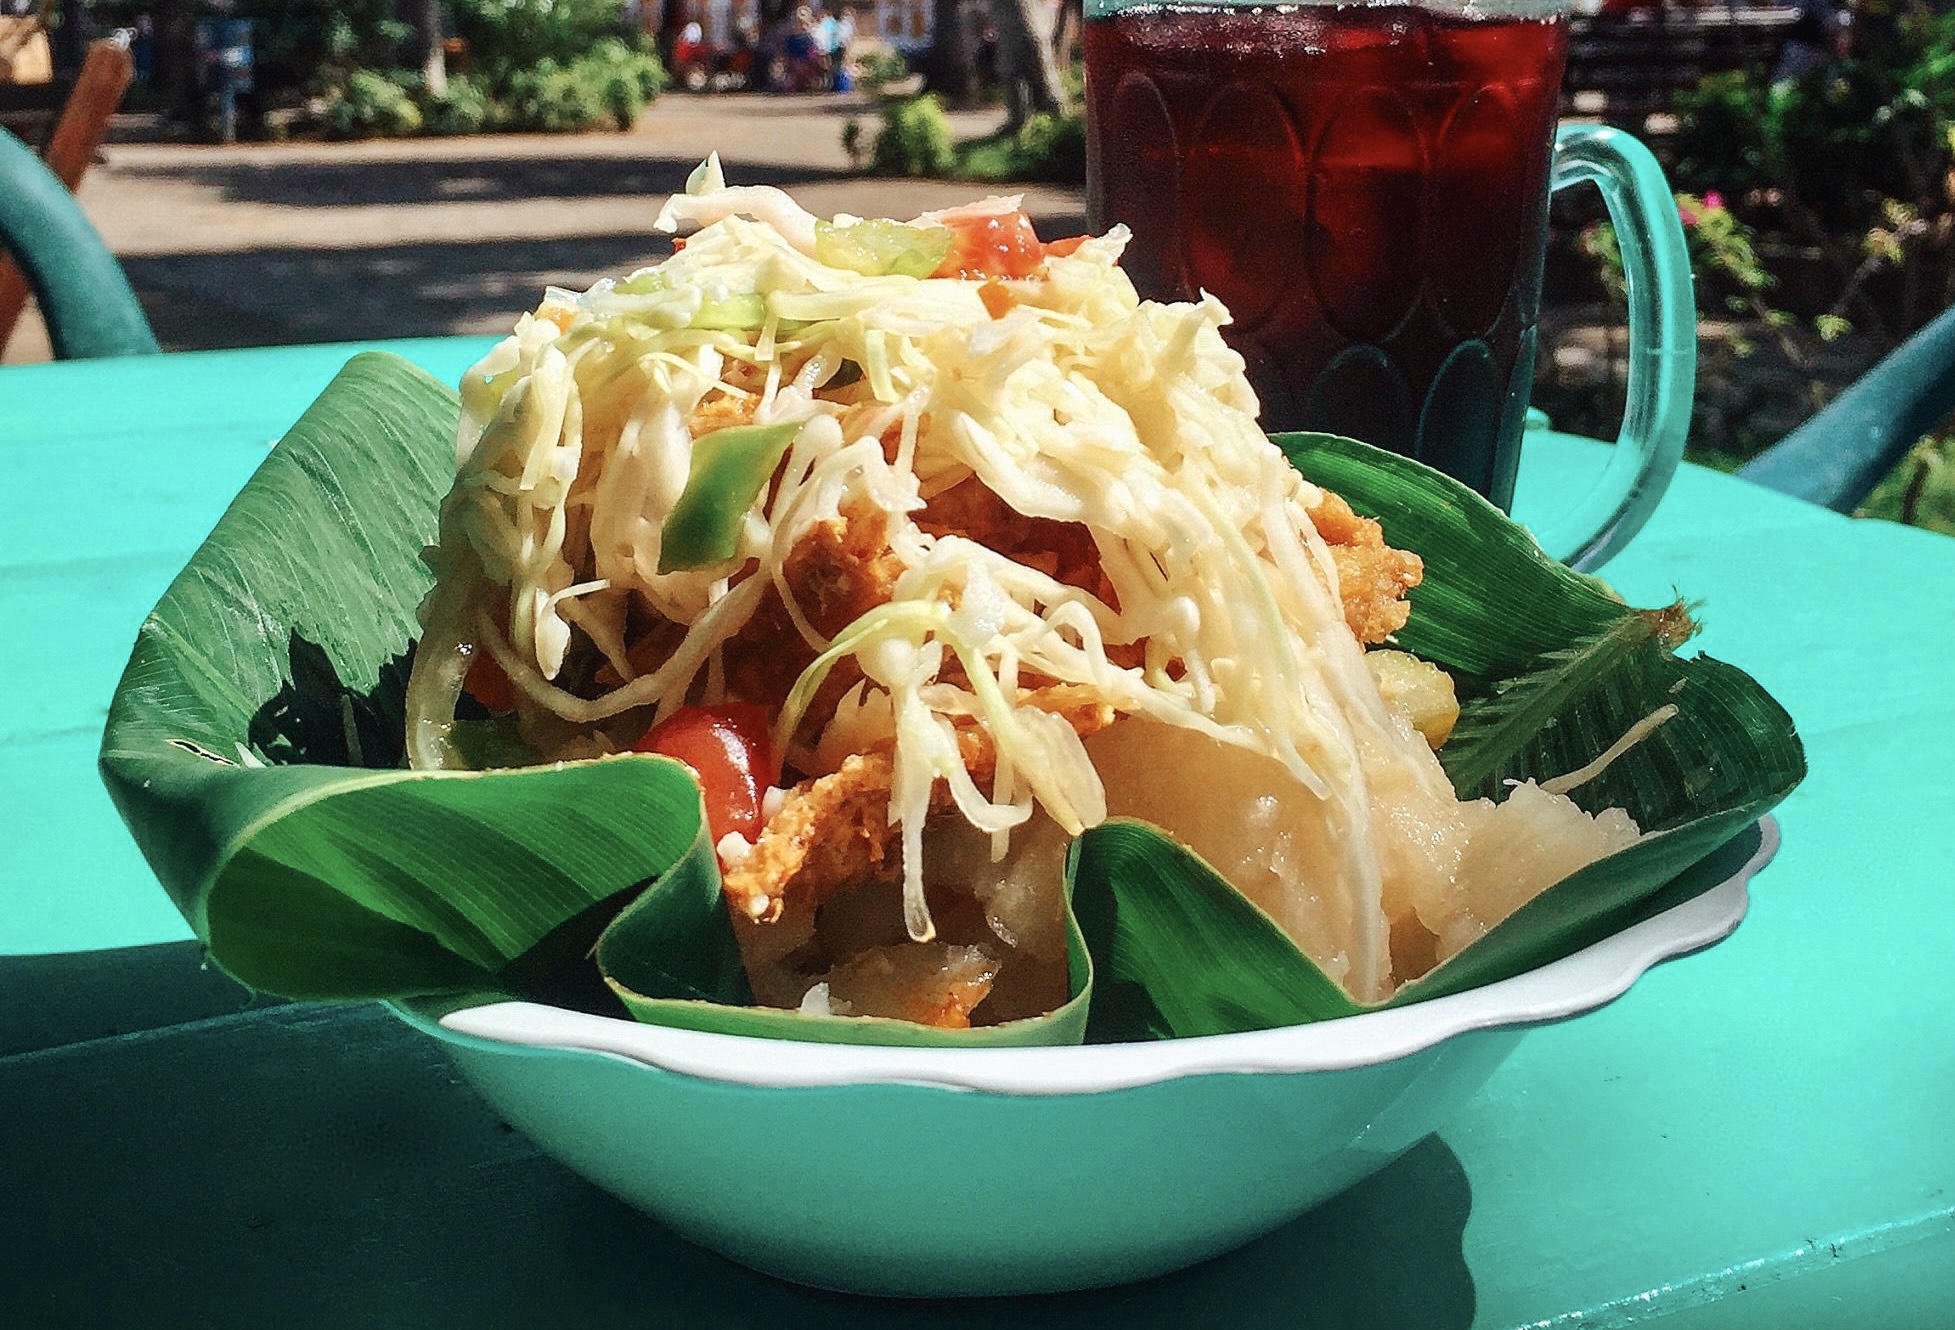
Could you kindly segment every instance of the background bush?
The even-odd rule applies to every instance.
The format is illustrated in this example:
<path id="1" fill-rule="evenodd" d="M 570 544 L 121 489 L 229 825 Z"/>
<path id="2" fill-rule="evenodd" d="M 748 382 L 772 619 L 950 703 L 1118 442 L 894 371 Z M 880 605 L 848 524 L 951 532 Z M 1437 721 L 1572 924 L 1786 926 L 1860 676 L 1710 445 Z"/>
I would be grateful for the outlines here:
<path id="1" fill-rule="evenodd" d="M 624 0 L 447 0 L 453 32 L 466 42 L 467 62 L 438 94 L 425 89 L 419 71 L 402 67 L 414 58 L 412 27 L 396 19 L 395 0 L 239 0 L 238 13 L 253 20 L 260 102 L 291 102 L 312 97 L 319 131 L 336 138 L 475 133 L 495 130 L 565 132 L 628 126 L 668 84 L 667 73 L 646 39 L 624 19 Z"/>
<path id="2" fill-rule="evenodd" d="M 494 84 L 523 70 L 549 62 L 561 69 L 590 54 L 601 41 L 633 35 L 623 16 L 623 0 L 447 0 L 456 35 L 466 42 L 475 73 Z"/>
<path id="3" fill-rule="evenodd" d="M 869 152 L 868 171 L 884 176 L 935 177 L 990 182 L 1041 180 L 1068 183 L 1084 181 L 1086 144 L 1084 116 L 1077 111 L 1060 114 L 1034 112 L 1018 130 L 957 144 L 943 105 L 933 93 L 884 103 L 880 109 L 881 123 Z M 843 146 L 853 159 L 857 157 L 861 133 L 859 123 L 850 120 L 843 133 Z"/>
<path id="4" fill-rule="evenodd" d="M 907 61 L 901 54 L 890 48 L 878 46 L 872 49 L 862 58 L 856 78 L 856 85 L 872 96 L 879 96 L 889 85 L 902 82 L 910 77 L 912 72 Z"/>
<path id="5" fill-rule="evenodd" d="M 388 70 L 401 63 L 400 51 L 413 35 L 411 27 L 398 19 L 395 0 L 246 0 L 237 7 L 238 16 L 253 19 L 254 80 L 270 92 L 342 83 L 354 69 Z"/>
<path id="6" fill-rule="evenodd" d="M 910 177 L 941 177 L 953 174 L 957 161 L 951 128 L 941 102 L 935 94 L 924 95 L 887 104 L 882 110 L 883 124 L 874 141 L 870 156 L 870 169 L 874 174 Z"/>
<path id="7" fill-rule="evenodd" d="M 1006 172 L 998 178 L 1080 182 L 1084 180 L 1086 168 L 1086 137 L 1084 116 L 1079 113 L 1056 114 L 1035 111 L 1009 140 L 1011 150 L 1005 160 Z M 967 160 L 967 170 L 976 164 Z"/>
<path id="8" fill-rule="evenodd" d="M 450 74 L 445 90 L 435 94 L 424 94 L 421 101 L 425 132 L 435 135 L 463 135 L 479 133 L 496 127 L 493 120 L 496 110 L 484 90 L 471 76 Z"/>
<path id="9" fill-rule="evenodd" d="M 419 132 L 424 125 L 423 113 L 399 78 L 368 70 L 354 70 L 328 100 L 323 117 L 323 126 L 328 135 L 337 138 L 353 138 L 403 136 Z"/>
<path id="10" fill-rule="evenodd" d="M 1955 12 L 1939 13 L 1923 0 L 1870 0 L 1860 16 L 1854 56 L 1798 80 L 1774 82 L 1762 70 L 1716 76 L 1678 99 L 1673 177 L 1681 189 L 1718 192 L 1761 234 L 1820 253 L 1832 289 L 1829 313 L 1884 335 L 1910 332 L 1955 299 Z"/>
<path id="11" fill-rule="evenodd" d="M 592 87 L 620 130 L 628 129 L 642 110 L 669 86 L 669 76 L 655 53 L 614 38 L 607 38 L 600 41 L 572 67 Z"/>

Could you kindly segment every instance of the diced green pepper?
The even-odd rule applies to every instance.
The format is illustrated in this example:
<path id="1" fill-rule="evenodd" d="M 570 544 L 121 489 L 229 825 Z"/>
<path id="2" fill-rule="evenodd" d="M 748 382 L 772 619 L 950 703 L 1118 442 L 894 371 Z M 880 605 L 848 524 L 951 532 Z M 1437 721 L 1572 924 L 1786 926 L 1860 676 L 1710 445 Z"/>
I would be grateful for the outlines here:
<path id="1" fill-rule="evenodd" d="M 759 294 L 743 293 L 703 304 L 688 323 L 691 328 L 708 330 L 747 331 L 759 328 L 765 321 L 767 312 L 764 300 Z"/>
<path id="2" fill-rule="evenodd" d="M 801 427 L 796 421 L 769 426 L 736 426 L 711 432 L 694 440 L 687 484 L 663 523 L 658 570 L 661 574 L 706 567 L 733 556 L 743 520 Z"/>
<path id="3" fill-rule="evenodd" d="M 644 269 L 618 282 L 612 288 L 614 293 L 624 295 L 650 295 L 664 290 L 666 285 L 663 273 L 653 269 Z"/>
<path id="4" fill-rule="evenodd" d="M 950 251 L 953 236 L 948 228 L 933 226 L 914 226 L 881 219 L 870 219 L 848 224 L 817 221 L 815 258 L 825 265 L 870 276 L 896 275 L 923 278 L 939 268 Z"/>

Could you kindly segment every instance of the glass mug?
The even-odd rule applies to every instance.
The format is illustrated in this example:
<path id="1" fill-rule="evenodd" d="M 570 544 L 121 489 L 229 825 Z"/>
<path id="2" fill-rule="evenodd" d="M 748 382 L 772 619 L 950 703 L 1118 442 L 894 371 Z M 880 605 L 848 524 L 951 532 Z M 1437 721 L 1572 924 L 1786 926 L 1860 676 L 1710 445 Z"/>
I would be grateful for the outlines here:
<path id="1" fill-rule="evenodd" d="M 1125 223 L 1134 234 L 1123 264 L 1144 297 L 1185 300 L 1206 289 L 1227 304 L 1234 321 L 1224 335 L 1244 357 L 1270 430 L 1315 429 L 1350 435 L 1443 469 L 1507 510 L 1511 504 L 1533 373 L 1550 191 L 1584 180 L 1599 185 L 1620 240 L 1629 296 L 1629 400 L 1618 445 L 1594 491 L 1539 537 L 1547 551 L 1584 569 L 1598 566 L 1630 540 L 1659 500 L 1682 454 L 1695 378 L 1695 306 L 1685 242 L 1673 198 L 1654 159 L 1638 141 L 1609 127 L 1556 123 L 1570 0 L 1437 0 L 1263 5 L 1086 0 L 1089 226 Z"/>

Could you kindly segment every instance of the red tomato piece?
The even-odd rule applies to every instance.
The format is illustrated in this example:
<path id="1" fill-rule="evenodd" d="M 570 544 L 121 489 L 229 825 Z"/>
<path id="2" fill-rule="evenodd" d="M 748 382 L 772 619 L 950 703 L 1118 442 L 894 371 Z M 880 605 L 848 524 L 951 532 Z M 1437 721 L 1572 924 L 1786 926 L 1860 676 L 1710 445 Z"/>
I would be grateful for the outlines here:
<path id="1" fill-rule="evenodd" d="M 750 840 L 756 839 L 763 823 L 762 800 L 766 790 L 780 779 L 780 769 L 772 749 L 770 727 L 766 711 L 753 703 L 729 702 L 718 706 L 684 706 L 652 728 L 634 746 L 636 751 L 665 755 L 686 764 L 701 786 L 709 833 L 716 842 L 732 831 Z"/>
<path id="2" fill-rule="evenodd" d="M 993 280 L 985 283 L 979 290 L 980 297 L 991 318 L 996 319 L 1003 318 L 1017 302 L 1011 291 L 1000 282 Z"/>
<path id="3" fill-rule="evenodd" d="M 1042 265 L 1045 252 L 1028 217 L 1021 211 L 1008 214 L 990 214 L 952 218 L 942 223 L 953 232 L 952 247 L 943 263 L 931 275 L 941 277 L 988 278 L 1021 278 L 1033 275 Z"/>
<path id="4" fill-rule="evenodd" d="M 1043 245 L 1043 254 L 1048 257 L 1066 257 L 1072 255 L 1089 236 L 1081 235 L 1064 238 Z"/>

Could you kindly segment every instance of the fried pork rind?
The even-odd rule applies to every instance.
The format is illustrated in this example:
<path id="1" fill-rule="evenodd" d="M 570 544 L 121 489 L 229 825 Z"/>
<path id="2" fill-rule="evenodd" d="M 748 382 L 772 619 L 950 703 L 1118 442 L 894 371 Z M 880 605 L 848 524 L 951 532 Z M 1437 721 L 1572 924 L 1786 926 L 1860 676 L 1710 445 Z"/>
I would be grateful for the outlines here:
<path id="1" fill-rule="evenodd" d="M 1357 515 L 1338 494 L 1320 489 L 1321 501 L 1308 510 L 1310 520 L 1329 548 L 1337 571 L 1337 585 L 1347 625 L 1361 643 L 1372 644 L 1384 643 L 1405 626 L 1411 612 L 1404 595 L 1422 582 L 1423 564 L 1418 555 L 1388 546 L 1380 522 Z"/>
<path id="2" fill-rule="evenodd" d="M 847 888 L 884 876 L 899 860 L 899 833 L 889 814 L 895 767 L 889 746 L 846 756 L 831 773 L 806 780 L 789 790 L 752 847 L 725 868 L 724 889 L 735 914 L 768 924 L 788 913 L 808 915 Z M 1052 686 L 1027 694 L 1020 704 L 1060 717 L 1082 738 L 1106 727 L 1116 716 L 1113 708 L 1074 686 Z M 990 782 L 996 773 L 996 748 L 989 735 L 976 723 L 966 723 L 956 732 L 964 768 L 979 782 Z M 940 786 L 933 792 L 932 813 L 945 815 L 955 808 L 946 789 Z"/>

